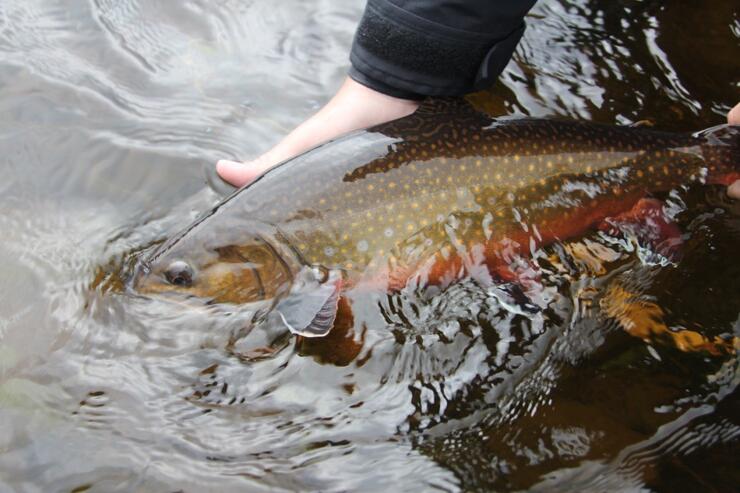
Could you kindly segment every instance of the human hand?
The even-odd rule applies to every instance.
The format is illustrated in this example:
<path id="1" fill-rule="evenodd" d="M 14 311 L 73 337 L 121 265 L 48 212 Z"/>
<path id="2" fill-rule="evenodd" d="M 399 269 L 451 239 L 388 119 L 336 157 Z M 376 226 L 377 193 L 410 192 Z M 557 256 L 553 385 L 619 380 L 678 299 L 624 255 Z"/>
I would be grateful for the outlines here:
<path id="1" fill-rule="evenodd" d="M 740 102 L 731 109 L 727 116 L 728 120 L 728 124 L 733 125 L 740 125 Z M 740 201 L 740 180 L 737 180 L 728 186 L 727 193 L 729 197 Z"/>
<path id="2" fill-rule="evenodd" d="M 414 112 L 420 106 L 420 101 L 400 99 L 383 94 L 367 87 L 348 77 L 335 96 L 317 113 L 295 129 L 272 149 L 251 162 L 243 163 L 224 159 L 217 162 L 217 172 L 220 177 L 232 185 L 239 187 L 251 182 L 270 168 L 315 146 L 351 131 L 372 126 L 406 116 Z"/>

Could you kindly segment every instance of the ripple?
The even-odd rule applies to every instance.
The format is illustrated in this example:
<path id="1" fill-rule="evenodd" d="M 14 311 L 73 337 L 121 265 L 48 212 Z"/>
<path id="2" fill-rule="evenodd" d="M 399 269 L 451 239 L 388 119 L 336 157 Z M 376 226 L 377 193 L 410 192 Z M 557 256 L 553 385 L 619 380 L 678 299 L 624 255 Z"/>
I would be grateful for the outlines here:
<path id="1" fill-rule="evenodd" d="M 47 487 L 68 491 L 277 491 L 412 491 L 666 489 L 679 477 L 688 485 L 698 477 L 719 491 L 731 489 L 740 428 L 737 421 L 737 356 L 682 350 L 669 337 L 637 336 L 603 308 L 610 289 L 621 286 L 635 300 L 660 309 L 654 319 L 671 334 L 683 331 L 728 342 L 740 336 L 736 256 L 740 243 L 740 211 L 720 187 L 696 186 L 663 198 L 684 239 L 679 253 L 658 251 L 637 228 L 595 233 L 535 252 L 536 284 L 491 286 L 467 280 L 439 290 L 413 286 L 397 294 L 353 295 L 354 324 L 320 341 L 295 341 L 284 329 L 260 322 L 260 306 L 223 309 L 134 296 L 124 286 L 137 255 L 210 208 L 220 197 L 203 182 L 218 156 L 249 157 L 266 148 L 328 98 L 347 72 L 347 52 L 364 2 L 201 0 L 182 2 L 29 0 L 3 3 L 0 15 L 0 128 L 0 227 L 3 233 L 0 328 L 0 489 L 24 491 Z M 497 87 L 477 96 L 490 112 L 561 116 L 624 124 L 646 119 L 672 130 L 692 130 L 720 122 L 736 94 L 737 9 L 730 1 L 697 6 L 546 0 L 534 7 L 525 38 Z M 699 17 L 703 23 L 701 44 L 687 34 Z"/>
<path id="2" fill-rule="evenodd" d="M 707 44 L 690 42 L 684 35 L 691 28 L 691 21 L 700 12 L 676 6 L 636 6 L 592 1 L 566 2 L 554 0 L 537 3 L 530 15 L 527 30 L 514 58 L 502 76 L 503 87 L 493 89 L 494 101 L 488 102 L 494 114 L 517 112 L 536 116 L 555 115 L 626 124 L 661 116 L 661 127 L 685 131 L 713 125 L 723 120 L 726 113 L 736 102 L 734 98 L 736 81 L 731 75 L 718 84 L 707 84 L 703 74 L 725 71 L 734 64 L 731 45 L 714 39 Z M 715 2 L 706 29 L 726 31 L 738 12 L 727 3 Z"/>

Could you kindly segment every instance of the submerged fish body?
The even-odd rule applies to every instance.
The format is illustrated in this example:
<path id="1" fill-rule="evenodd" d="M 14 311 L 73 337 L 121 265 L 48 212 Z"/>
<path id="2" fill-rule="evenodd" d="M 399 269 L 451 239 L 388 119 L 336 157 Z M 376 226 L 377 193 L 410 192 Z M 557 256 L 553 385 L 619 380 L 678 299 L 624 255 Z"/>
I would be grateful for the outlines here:
<path id="1" fill-rule="evenodd" d="M 623 213 L 651 192 L 665 191 L 693 181 L 727 182 L 740 174 L 740 129 L 723 125 L 696 135 L 671 134 L 644 129 L 539 119 L 492 119 L 471 110 L 436 108 L 328 143 L 280 165 L 228 198 L 183 232 L 163 244 L 142 262 L 133 285 L 141 292 L 179 292 L 217 303 L 241 303 L 262 299 L 275 299 L 277 310 L 288 327 L 303 335 L 324 335 L 330 329 L 337 303 L 342 291 L 366 283 L 394 288 L 402 287 L 409 277 L 422 271 L 425 282 L 437 284 L 461 275 L 479 275 L 481 270 L 506 279 L 513 259 L 554 241 L 579 236 L 603 219 Z"/>

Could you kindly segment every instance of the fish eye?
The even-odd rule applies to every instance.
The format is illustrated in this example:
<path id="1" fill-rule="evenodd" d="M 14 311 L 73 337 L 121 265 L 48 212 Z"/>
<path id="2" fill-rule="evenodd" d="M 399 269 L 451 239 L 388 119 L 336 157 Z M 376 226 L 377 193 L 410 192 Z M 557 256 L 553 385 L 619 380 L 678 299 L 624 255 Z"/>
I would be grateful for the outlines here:
<path id="1" fill-rule="evenodd" d="M 193 270 L 188 263 L 181 260 L 177 260 L 172 262 L 165 271 L 165 277 L 169 283 L 178 286 L 187 287 L 192 285 L 193 279 Z"/>

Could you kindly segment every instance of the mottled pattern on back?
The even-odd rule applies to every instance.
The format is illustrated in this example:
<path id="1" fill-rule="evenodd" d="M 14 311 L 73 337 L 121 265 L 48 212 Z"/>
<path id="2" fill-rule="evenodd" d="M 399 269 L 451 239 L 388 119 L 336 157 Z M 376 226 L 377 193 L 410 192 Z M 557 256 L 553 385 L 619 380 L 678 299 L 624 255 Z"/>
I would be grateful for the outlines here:
<path id="1" fill-rule="evenodd" d="M 276 224 L 306 262 L 360 271 L 378 259 L 405 254 L 400 245 L 408 246 L 408 238 L 415 238 L 415 247 L 434 250 L 451 240 L 450 217 L 461 217 L 459 241 L 490 241 L 524 232 L 537 240 L 559 234 L 557 227 L 575 211 L 598 208 L 603 202 L 674 186 L 699 173 L 704 162 L 698 155 L 697 141 L 690 137 L 643 130 L 580 123 L 527 119 L 493 121 L 474 112 L 423 114 L 371 129 L 370 133 L 348 138 L 316 150 L 285 165 L 243 192 L 253 207 L 250 214 Z M 367 139 L 376 131 L 377 139 Z"/>

